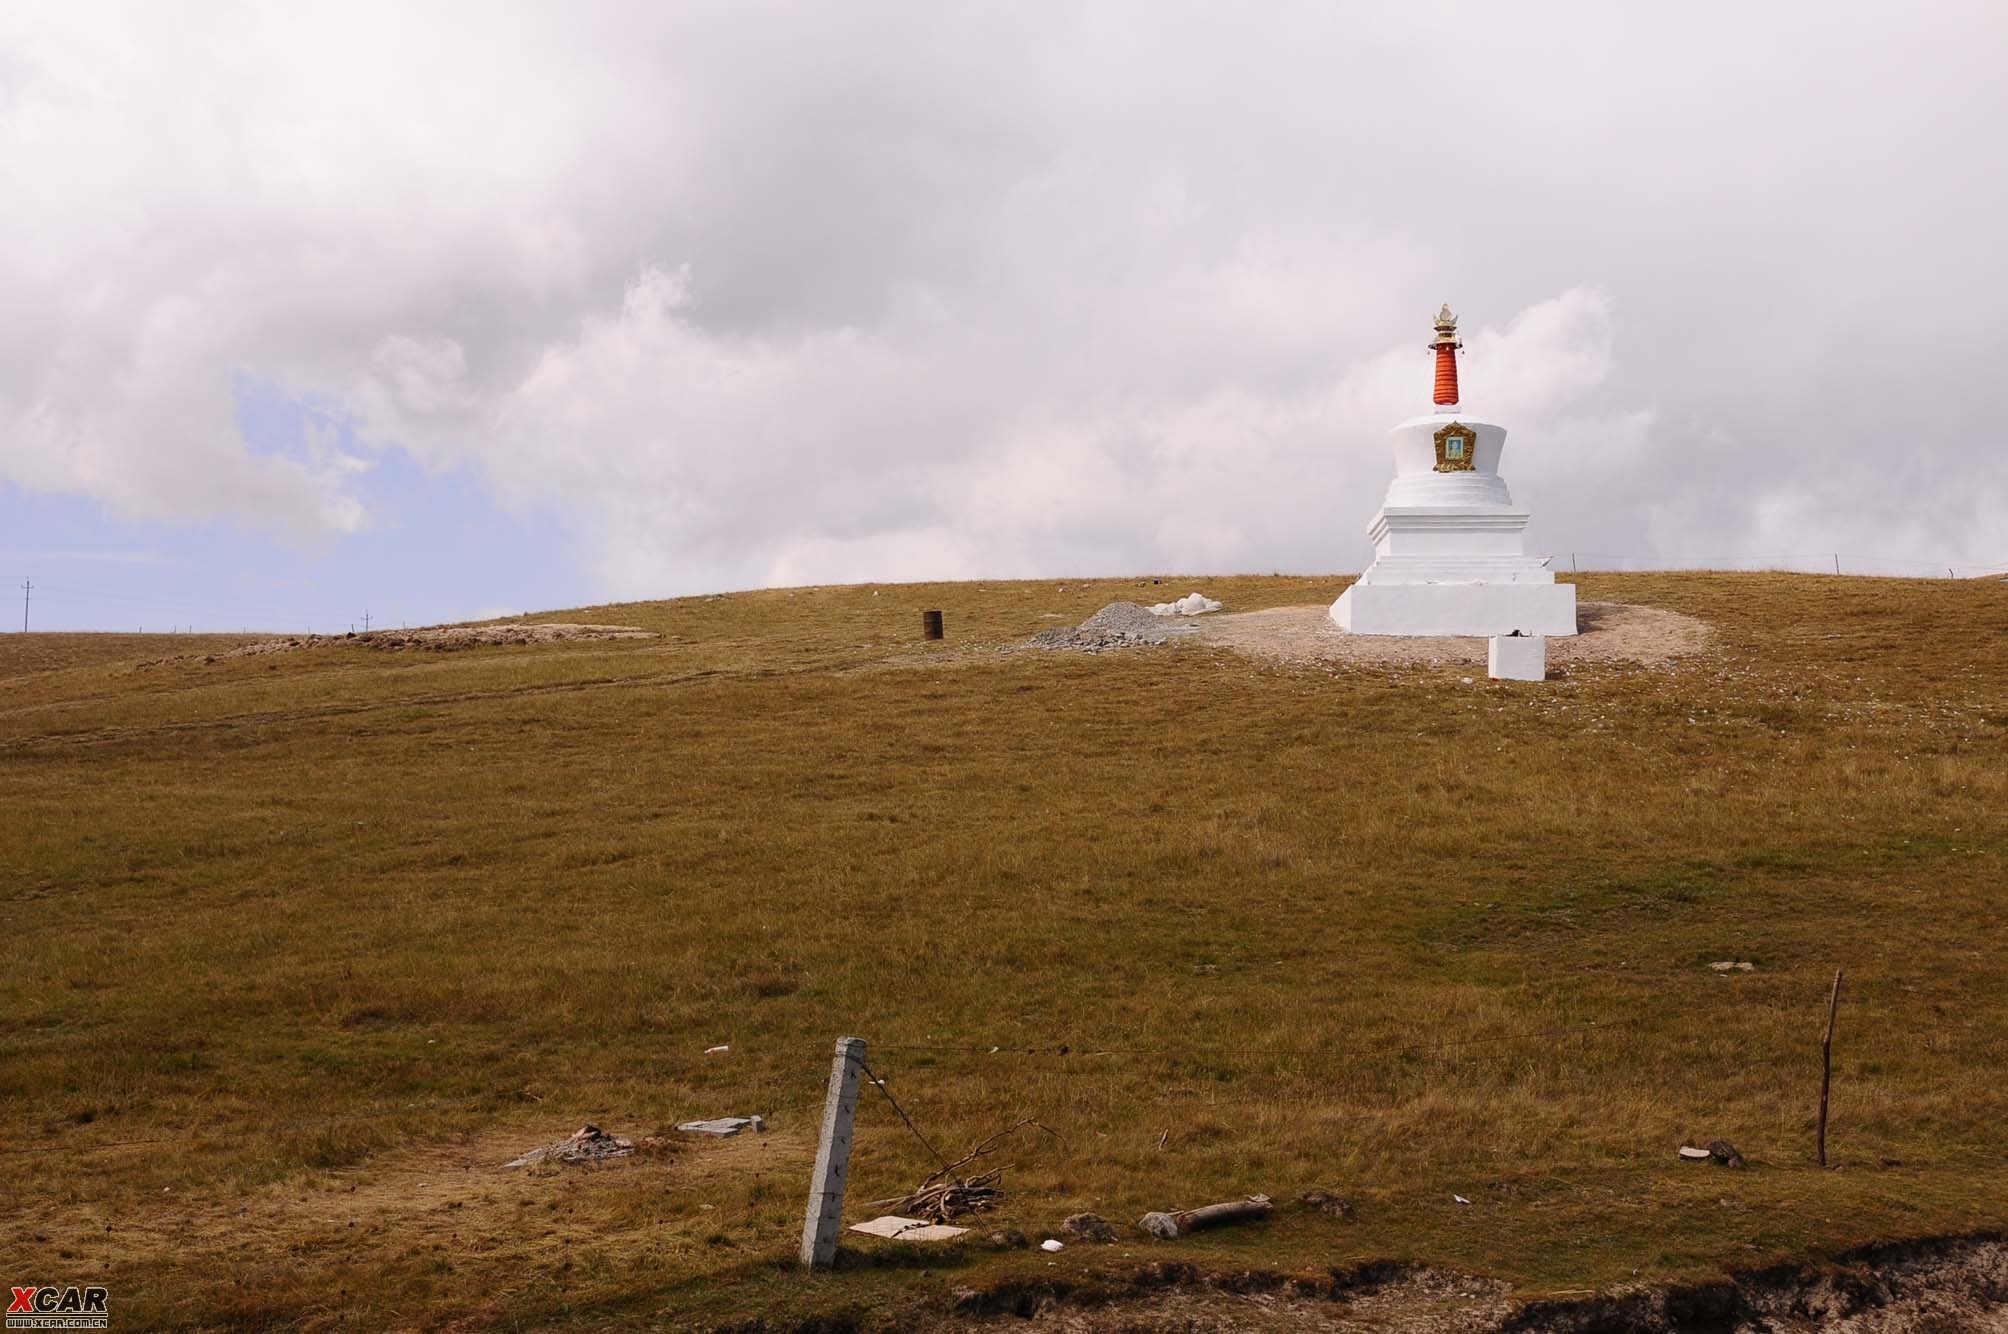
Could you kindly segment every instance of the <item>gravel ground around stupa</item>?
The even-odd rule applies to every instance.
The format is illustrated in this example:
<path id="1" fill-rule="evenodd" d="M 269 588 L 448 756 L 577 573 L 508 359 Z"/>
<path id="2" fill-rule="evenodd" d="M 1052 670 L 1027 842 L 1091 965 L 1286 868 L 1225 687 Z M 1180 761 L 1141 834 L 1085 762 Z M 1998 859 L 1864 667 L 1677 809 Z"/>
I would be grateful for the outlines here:
<path id="1" fill-rule="evenodd" d="M 1208 617 L 1196 627 L 1201 642 L 1225 646 L 1255 657 L 1288 663 L 1372 666 L 1485 666 L 1488 641 L 1482 637 L 1422 637 L 1355 635 L 1341 629 L 1330 619 L 1326 605 L 1285 607 Z M 1615 603 L 1584 602 L 1578 605 L 1578 635 L 1547 638 L 1549 666 L 1624 661 L 1659 667 L 1707 650 L 1715 634 L 1707 622 L 1662 609 Z"/>

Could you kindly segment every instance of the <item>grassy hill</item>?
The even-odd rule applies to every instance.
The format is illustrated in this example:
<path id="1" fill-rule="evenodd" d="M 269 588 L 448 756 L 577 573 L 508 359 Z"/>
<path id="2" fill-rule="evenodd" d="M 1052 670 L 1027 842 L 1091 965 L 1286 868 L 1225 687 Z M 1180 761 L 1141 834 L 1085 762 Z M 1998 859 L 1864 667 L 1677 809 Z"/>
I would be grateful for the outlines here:
<path id="1" fill-rule="evenodd" d="M 1698 574 L 1580 577 L 1583 597 L 1668 608 L 1714 624 L 1713 648 L 1665 669 L 1587 663 L 1542 686 L 1493 685 L 1467 667 L 1337 670 L 1268 665 L 1199 643 L 1100 657 L 995 650 L 1110 602 L 1204 589 L 1236 610 L 1330 600 L 1344 581 L 1270 578 L 816 588 L 600 607 L 535 618 L 644 626 L 659 638 L 428 652 L 339 644 L 254 656 L 154 636 L 0 636 L 0 888 L 13 949 L 0 982 L 0 1156 L 13 1185 L 0 1240 L 15 1282 L 108 1282 L 119 1326 L 709 1326 L 757 1316 L 921 1323 L 950 1290 L 1169 1259 L 1297 1272 L 1392 1256 L 1495 1276 L 1522 1296 L 1693 1276 L 1880 1239 L 2008 1224 L 2008 950 L 2008 586 L 1968 582 Z M 999 1224 L 1044 1237 L 1079 1209 L 1115 1220 L 1262 1190 L 1283 1202 L 1320 1187 L 1355 1203 L 1349 1221 L 1286 1207 L 1269 1223 L 1183 1239 L 1030 1253 L 859 1247 L 886 1260 L 808 1279 L 791 1269 L 831 1042 L 862 1035 L 871 1065 L 933 1144 L 952 1153 L 1025 1115 L 1059 1133 L 1013 1139 Z M 589 1122 L 635 1137 L 692 1117 L 761 1112 L 771 1134 L 666 1146 L 608 1167 L 507 1171 L 501 1162 Z M 925 1177 L 929 1153 L 868 1088 L 848 1213 Z M 1836 966 L 1849 970 L 1837 1045 L 1830 1172 L 1812 1164 L 1819 1035 Z M 1677 1144 L 1729 1138 L 1752 1163 L 1741 1173 L 1675 1160 Z M 946 611 L 948 640 L 918 640 L 920 608 Z"/>

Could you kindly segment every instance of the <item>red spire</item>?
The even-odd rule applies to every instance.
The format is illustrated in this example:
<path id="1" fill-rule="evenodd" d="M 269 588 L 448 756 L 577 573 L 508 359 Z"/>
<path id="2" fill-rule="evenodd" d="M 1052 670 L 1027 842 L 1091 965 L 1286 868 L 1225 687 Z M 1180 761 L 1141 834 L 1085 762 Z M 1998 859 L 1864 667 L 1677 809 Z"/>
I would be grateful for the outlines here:
<path id="1" fill-rule="evenodd" d="M 1436 337 L 1429 345 L 1436 353 L 1434 396 L 1434 403 L 1439 406 L 1455 406 L 1459 401 L 1456 354 L 1462 343 L 1456 332 L 1456 317 L 1445 303 L 1435 323 Z"/>

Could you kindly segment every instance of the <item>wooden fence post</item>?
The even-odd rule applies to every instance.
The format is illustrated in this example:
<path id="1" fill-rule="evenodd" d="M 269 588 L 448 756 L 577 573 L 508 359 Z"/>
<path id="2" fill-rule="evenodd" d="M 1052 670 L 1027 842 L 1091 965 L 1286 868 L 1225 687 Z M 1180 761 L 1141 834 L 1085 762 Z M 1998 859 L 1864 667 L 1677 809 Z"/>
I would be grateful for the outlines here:
<path id="1" fill-rule="evenodd" d="M 1832 989 L 1828 1022 L 1822 1044 L 1822 1082 L 1819 1102 L 1817 1132 L 1817 1164 L 1824 1168 L 1827 1164 L 1826 1144 L 1831 1066 L 1831 1050 L 1843 971 L 1837 968 Z"/>
<path id="2" fill-rule="evenodd" d="M 866 1044 L 860 1037 L 841 1037 L 836 1044 L 801 1242 L 800 1263 L 811 1268 L 826 1267 L 835 1261 L 860 1082 Z"/>

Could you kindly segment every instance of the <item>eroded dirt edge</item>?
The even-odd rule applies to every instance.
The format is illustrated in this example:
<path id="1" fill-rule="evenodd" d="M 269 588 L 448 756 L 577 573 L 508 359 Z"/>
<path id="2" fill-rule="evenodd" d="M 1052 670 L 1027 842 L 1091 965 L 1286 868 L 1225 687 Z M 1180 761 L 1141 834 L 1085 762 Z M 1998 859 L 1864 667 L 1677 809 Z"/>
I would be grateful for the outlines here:
<path id="1" fill-rule="evenodd" d="M 973 1331 L 1001 1326 L 1073 1331 L 1214 1330 L 1452 1330 L 1488 1334 L 1642 1334 L 1646 1331 L 1844 1331 L 1848 1334 L 1896 1334 L 1907 1331 L 2008 1330 L 2008 1246 L 1998 1231 L 1862 1245 L 1823 1263 L 1793 1262 L 1736 1271 L 1713 1281 L 1616 1289 L 1592 1295 L 1516 1298 L 1505 1285 L 1490 1279 L 1402 1261 L 1374 1261 L 1309 1273 L 1260 1270 L 1214 1272 L 1186 1262 L 1164 1261 L 1070 1277 L 1015 1278 L 989 1286 L 957 1288 L 931 1312 L 927 1327 Z M 779 1325 L 758 1321 L 732 1327 L 741 1334 L 878 1329 L 883 1318 L 860 1313 Z"/>

